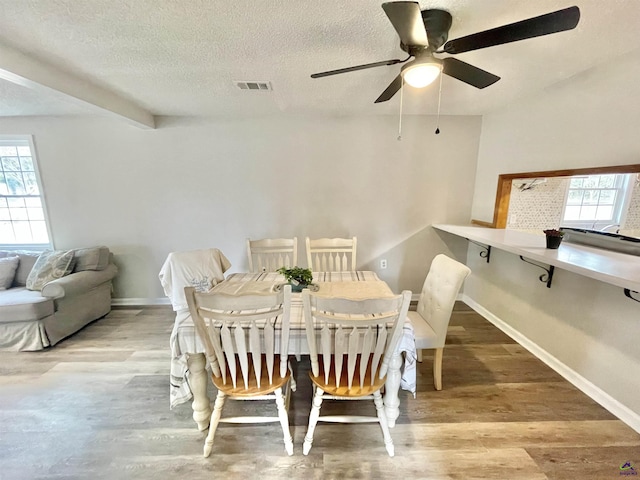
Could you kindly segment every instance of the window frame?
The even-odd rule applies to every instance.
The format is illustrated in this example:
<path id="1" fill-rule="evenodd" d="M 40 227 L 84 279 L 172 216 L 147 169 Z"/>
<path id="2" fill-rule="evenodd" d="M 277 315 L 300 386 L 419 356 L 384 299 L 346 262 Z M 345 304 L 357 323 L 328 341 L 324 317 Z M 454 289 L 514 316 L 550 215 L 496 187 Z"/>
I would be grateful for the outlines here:
<path id="1" fill-rule="evenodd" d="M 8 251 L 16 250 L 39 251 L 54 248 L 45 190 L 40 173 L 37 153 L 33 136 L 31 135 L 0 135 L 0 146 L 28 146 L 30 150 L 33 167 L 42 207 L 45 226 L 48 238 L 48 243 L 0 243 L 0 249 Z M 6 196 L 7 199 L 12 196 Z"/>
<path id="2" fill-rule="evenodd" d="M 566 189 L 563 210 L 560 225 L 574 228 L 599 229 L 607 226 L 620 225 L 624 219 L 625 212 L 624 208 L 629 204 L 632 188 L 629 188 L 630 184 L 630 178 L 634 174 L 610 173 L 604 174 L 581 175 L 576 175 L 568 178 L 570 179 L 579 178 L 599 177 L 612 175 L 616 177 L 613 187 L 588 187 L 572 188 L 570 182 Z M 565 219 L 566 211 L 569 206 L 568 202 L 569 196 L 571 190 L 579 190 L 583 191 L 590 190 L 616 190 L 616 197 L 613 203 L 613 209 L 611 218 L 607 219 L 598 219 L 588 220 L 584 219 L 570 220 Z M 579 207 L 584 207 L 585 203 L 581 203 Z M 599 203 L 592 206 L 599 207 Z"/>

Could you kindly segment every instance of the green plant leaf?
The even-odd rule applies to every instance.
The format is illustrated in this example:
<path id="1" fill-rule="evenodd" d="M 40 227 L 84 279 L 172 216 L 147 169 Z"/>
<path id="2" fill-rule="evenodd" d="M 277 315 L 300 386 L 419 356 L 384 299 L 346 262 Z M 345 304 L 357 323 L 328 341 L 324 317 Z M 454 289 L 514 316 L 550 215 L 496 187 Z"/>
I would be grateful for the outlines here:
<path id="1" fill-rule="evenodd" d="M 288 282 L 292 282 L 293 279 L 300 284 L 307 285 L 311 283 L 313 279 L 311 270 L 307 268 L 296 267 L 290 268 L 282 267 L 276 271 L 283 275 Z"/>

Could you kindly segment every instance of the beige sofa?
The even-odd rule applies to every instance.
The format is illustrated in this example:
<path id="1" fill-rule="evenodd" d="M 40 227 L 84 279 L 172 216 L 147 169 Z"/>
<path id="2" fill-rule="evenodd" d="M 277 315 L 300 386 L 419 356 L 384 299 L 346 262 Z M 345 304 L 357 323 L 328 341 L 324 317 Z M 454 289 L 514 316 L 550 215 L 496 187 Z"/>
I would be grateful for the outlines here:
<path id="1" fill-rule="evenodd" d="M 106 246 L 74 250 L 74 268 L 70 274 L 46 283 L 40 291 L 26 289 L 27 279 L 40 253 L 0 251 L 0 258 L 18 255 L 20 259 L 11 288 L 0 290 L 0 350 L 9 351 L 29 351 L 40 350 L 53 345 L 82 328 L 87 324 L 107 314 L 111 308 L 112 280 L 118 272 L 112 260 L 112 256 Z"/>

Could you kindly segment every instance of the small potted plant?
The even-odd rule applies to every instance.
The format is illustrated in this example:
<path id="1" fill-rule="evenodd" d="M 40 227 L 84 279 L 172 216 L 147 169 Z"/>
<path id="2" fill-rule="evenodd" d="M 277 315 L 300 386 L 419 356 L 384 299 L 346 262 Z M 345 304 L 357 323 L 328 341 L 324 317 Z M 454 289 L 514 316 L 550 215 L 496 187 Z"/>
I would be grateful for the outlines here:
<path id="1" fill-rule="evenodd" d="M 542 231 L 546 234 L 546 248 L 551 249 L 558 249 L 562 241 L 565 232 L 555 229 L 547 229 Z"/>
<path id="2" fill-rule="evenodd" d="M 276 271 L 284 276 L 288 283 L 292 285 L 292 292 L 301 292 L 302 290 L 310 285 L 313 279 L 311 270 L 307 268 L 296 267 L 290 268 L 282 267 Z"/>

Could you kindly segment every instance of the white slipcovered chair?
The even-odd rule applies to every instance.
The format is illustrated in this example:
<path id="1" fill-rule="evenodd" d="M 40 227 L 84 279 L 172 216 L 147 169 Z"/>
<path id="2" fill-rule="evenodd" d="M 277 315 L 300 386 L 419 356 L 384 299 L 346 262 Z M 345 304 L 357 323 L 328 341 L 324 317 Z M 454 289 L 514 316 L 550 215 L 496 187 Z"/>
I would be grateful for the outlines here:
<path id="1" fill-rule="evenodd" d="M 413 326 L 416 340 L 416 347 L 418 354 L 418 361 L 422 362 L 422 349 L 435 349 L 433 369 L 434 385 L 436 390 L 442 390 L 442 359 L 449 322 L 458 293 L 464 281 L 471 271 L 467 266 L 440 253 L 433 260 L 423 286 L 418 302 L 416 311 L 409 311 L 408 316 Z"/>
<path id="2" fill-rule="evenodd" d="M 331 238 L 311 239 L 306 236 L 306 248 L 308 268 L 315 272 L 348 271 L 356 271 L 357 236 L 349 239 L 337 238 Z"/>
<path id="3" fill-rule="evenodd" d="M 306 456 L 311 448 L 317 421 L 349 423 L 378 422 L 382 430 L 385 446 L 389 455 L 394 457 L 394 448 L 387 421 L 380 390 L 385 384 L 389 361 L 400 340 L 411 297 L 410 291 L 391 297 L 357 300 L 316 295 L 305 289 L 302 293 L 306 332 L 311 361 L 310 377 L 315 390 L 310 413 L 308 430 L 303 443 L 303 452 Z M 320 416 L 320 407 L 324 399 L 339 400 L 373 400 L 377 411 L 377 417 L 356 415 L 333 416 Z"/>
<path id="4" fill-rule="evenodd" d="M 289 429 L 288 412 L 291 384 L 291 379 L 288 363 L 291 287 L 287 284 L 280 292 L 232 295 L 213 292 L 199 293 L 192 287 L 185 288 L 185 295 L 197 333 L 204 344 L 207 358 L 211 368 L 211 378 L 218 390 L 204 447 L 204 456 L 208 457 L 212 450 L 215 435 L 219 422 L 244 423 L 280 422 L 284 437 L 285 449 L 289 456 L 293 454 L 293 440 Z M 277 416 L 247 416 L 222 418 L 222 409 L 227 398 L 239 400 L 276 400 Z"/>
<path id="5" fill-rule="evenodd" d="M 247 248 L 249 267 L 249 271 L 253 273 L 266 272 L 274 272 L 281 267 L 291 268 L 297 265 L 297 237 L 292 238 L 265 239 L 255 240 L 247 239 Z"/>

